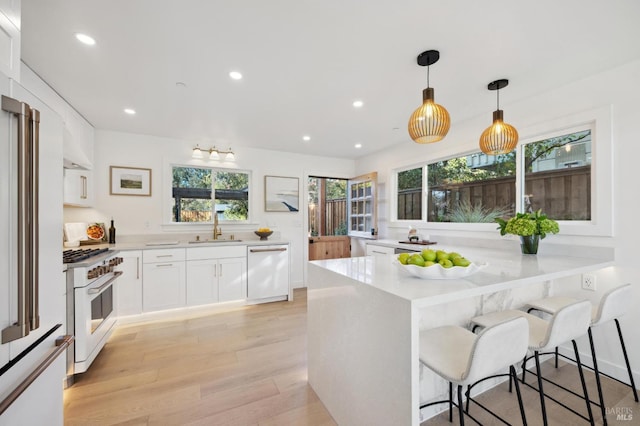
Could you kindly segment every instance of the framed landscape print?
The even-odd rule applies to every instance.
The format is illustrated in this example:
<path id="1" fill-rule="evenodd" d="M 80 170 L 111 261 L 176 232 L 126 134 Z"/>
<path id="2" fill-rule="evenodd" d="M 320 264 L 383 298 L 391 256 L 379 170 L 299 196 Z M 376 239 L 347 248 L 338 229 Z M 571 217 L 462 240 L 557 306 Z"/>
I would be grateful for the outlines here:
<path id="1" fill-rule="evenodd" d="M 270 212 L 299 212 L 299 179 L 295 177 L 265 176 L 265 211 Z"/>
<path id="2" fill-rule="evenodd" d="M 110 166 L 110 195 L 117 195 L 151 196 L 151 169 L 145 168 L 138 168 L 118 166 Z"/>

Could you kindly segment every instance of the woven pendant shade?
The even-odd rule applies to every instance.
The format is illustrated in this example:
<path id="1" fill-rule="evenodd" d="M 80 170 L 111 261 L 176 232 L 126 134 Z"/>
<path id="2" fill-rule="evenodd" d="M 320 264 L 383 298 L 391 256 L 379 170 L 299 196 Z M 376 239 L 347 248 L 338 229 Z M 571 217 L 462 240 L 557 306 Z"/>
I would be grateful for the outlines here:
<path id="1" fill-rule="evenodd" d="M 517 130 L 512 126 L 503 121 L 503 110 L 497 110 L 493 112 L 493 124 L 485 130 L 480 136 L 479 145 L 482 152 L 488 155 L 496 155 L 509 153 L 515 149 L 519 138 Z"/>
<path id="2" fill-rule="evenodd" d="M 440 105 L 434 102 L 434 92 L 433 88 L 427 88 L 423 90 L 423 104 L 413 112 L 408 123 L 408 130 L 411 138 L 417 143 L 424 144 L 436 142 L 442 140 L 448 132 L 450 127 L 450 117 L 448 111 Z"/>

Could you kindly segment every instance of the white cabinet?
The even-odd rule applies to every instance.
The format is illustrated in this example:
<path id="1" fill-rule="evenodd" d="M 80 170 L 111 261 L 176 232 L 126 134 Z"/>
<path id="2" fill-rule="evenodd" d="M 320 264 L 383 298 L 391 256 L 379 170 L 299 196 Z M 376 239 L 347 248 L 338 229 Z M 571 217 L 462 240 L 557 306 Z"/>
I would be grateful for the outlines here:
<path id="1" fill-rule="evenodd" d="M 93 187 L 92 172 L 89 170 L 84 170 L 64 169 L 64 192 L 63 201 L 65 205 L 84 207 L 90 207 L 93 203 Z"/>
<path id="2" fill-rule="evenodd" d="M 396 250 L 392 247 L 387 247 L 379 245 L 371 244 L 367 243 L 369 244 L 366 244 L 366 255 L 369 256 L 375 255 L 376 256 L 380 256 L 393 255 L 395 251 Z"/>
<path id="3" fill-rule="evenodd" d="M 69 104 L 63 104 L 64 110 L 65 130 L 63 142 L 64 148 L 64 157 L 66 161 L 74 163 L 89 169 L 93 169 L 94 137 L 94 128 L 79 114 Z"/>
<path id="4" fill-rule="evenodd" d="M 143 255 L 143 311 L 148 312 L 181 307 L 185 306 L 186 287 L 185 278 L 185 249 L 161 249 L 157 250 L 144 250 Z"/>
<path id="5" fill-rule="evenodd" d="M 267 245 L 265 246 L 251 246 L 247 247 L 248 274 L 247 283 L 247 295 L 248 299 L 255 301 L 259 299 L 280 300 L 286 299 L 291 297 L 289 270 L 289 245 Z"/>
<path id="6" fill-rule="evenodd" d="M 117 281 L 115 289 L 117 294 L 116 299 L 116 310 L 118 316 L 132 315 L 141 314 L 143 305 L 142 294 L 142 251 L 125 251 L 120 253 L 124 261 L 117 267 L 123 273 Z"/>
<path id="7" fill-rule="evenodd" d="M 187 249 L 187 268 L 186 295 L 187 305 L 191 306 L 242 299 L 246 298 L 246 246 L 227 246 L 223 247 L 202 247 Z"/>
<path id="8" fill-rule="evenodd" d="M 20 60 L 21 50 L 20 19 L 20 7 L 21 5 L 19 0 L 0 0 L 0 71 L 15 80 L 20 82 Z"/>

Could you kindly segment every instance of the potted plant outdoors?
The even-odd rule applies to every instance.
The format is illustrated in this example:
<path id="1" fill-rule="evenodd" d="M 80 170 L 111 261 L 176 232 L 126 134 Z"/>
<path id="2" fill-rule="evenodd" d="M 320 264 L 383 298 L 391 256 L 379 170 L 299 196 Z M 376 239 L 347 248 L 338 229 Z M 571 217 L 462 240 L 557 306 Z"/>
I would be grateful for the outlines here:
<path id="1" fill-rule="evenodd" d="M 516 216 L 506 220 L 499 218 L 494 219 L 499 225 L 501 235 L 510 234 L 521 236 L 521 248 L 523 254 L 537 254 L 539 239 L 544 239 L 548 233 L 558 234 L 559 230 L 559 226 L 556 221 L 549 218 L 539 210 L 531 213 L 517 213 Z"/>

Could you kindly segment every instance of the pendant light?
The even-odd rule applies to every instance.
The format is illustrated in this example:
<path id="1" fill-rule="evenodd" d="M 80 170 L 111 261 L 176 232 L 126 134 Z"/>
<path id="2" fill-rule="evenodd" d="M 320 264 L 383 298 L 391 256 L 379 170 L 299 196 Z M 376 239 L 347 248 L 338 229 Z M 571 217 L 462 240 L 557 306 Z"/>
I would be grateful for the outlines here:
<path id="1" fill-rule="evenodd" d="M 517 145 L 518 139 L 518 131 L 512 126 L 504 122 L 503 117 L 503 112 L 499 107 L 499 89 L 505 88 L 508 84 L 508 79 L 499 79 L 488 84 L 488 90 L 495 90 L 497 94 L 497 110 L 493 112 L 493 124 L 485 130 L 480 137 L 479 145 L 482 152 L 488 155 L 496 155 L 509 153 L 514 150 Z"/>
<path id="2" fill-rule="evenodd" d="M 417 143 L 424 144 L 437 142 L 443 139 L 449 131 L 450 125 L 450 117 L 448 111 L 440 105 L 434 102 L 434 89 L 429 86 L 429 66 L 435 63 L 439 60 L 439 51 L 435 50 L 428 50 L 418 55 L 417 60 L 418 65 L 423 66 L 427 66 L 427 88 L 423 90 L 423 104 L 412 113 L 408 125 L 408 130 L 411 138 Z"/>

